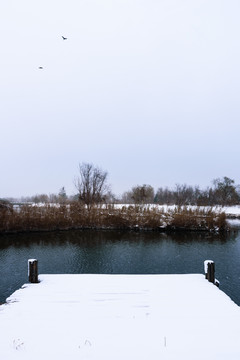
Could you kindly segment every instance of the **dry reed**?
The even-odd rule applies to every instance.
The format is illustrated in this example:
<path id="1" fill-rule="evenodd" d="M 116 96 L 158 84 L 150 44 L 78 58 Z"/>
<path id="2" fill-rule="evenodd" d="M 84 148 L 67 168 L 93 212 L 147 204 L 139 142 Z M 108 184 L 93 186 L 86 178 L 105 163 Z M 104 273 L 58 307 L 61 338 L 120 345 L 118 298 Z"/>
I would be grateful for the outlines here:
<path id="1" fill-rule="evenodd" d="M 215 212 L 211 209 L 206 208 L 202 209 L 197 207 L 193 210 L 186 207 L 182 208 L 178 207 L 173 210 L 168 210 L 164 211 L 163 208 L 158 207 L 140 206 L 128 206 L 116 207 L 109 205 L 102 207 L 92 207 L 90 211 L 85 207 L 77 202 L 69 204 L 52 206 L 48 205 L 40 206 L 24 205 L 14 209 L 5 209 L 0 212 L 0 233 L 12 232 L 35 231 L 49 231 L 58 230 L 94 228 L 101 229 L 121 229 L 144 230 L 175 231 L 179 230 L 206 231 L 224 231 L 226 228 L 226 217 L 225 213 Z"/>

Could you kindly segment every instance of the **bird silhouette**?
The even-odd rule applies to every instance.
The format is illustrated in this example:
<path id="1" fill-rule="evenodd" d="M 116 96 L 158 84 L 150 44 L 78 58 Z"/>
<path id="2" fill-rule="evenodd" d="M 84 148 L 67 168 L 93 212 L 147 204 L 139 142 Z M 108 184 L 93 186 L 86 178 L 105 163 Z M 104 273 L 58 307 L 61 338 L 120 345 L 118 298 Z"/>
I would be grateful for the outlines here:
<path id="1" fill-rule="evenodd" d="M 39 66 L 39 69 L 43 69 L 43 67 L 41 66 Z"/>
<path id="2" fill-rule="evenodd" d="M 67 40 L 67 38 L 63 36 L 62 37 L 63 40 Z"/>

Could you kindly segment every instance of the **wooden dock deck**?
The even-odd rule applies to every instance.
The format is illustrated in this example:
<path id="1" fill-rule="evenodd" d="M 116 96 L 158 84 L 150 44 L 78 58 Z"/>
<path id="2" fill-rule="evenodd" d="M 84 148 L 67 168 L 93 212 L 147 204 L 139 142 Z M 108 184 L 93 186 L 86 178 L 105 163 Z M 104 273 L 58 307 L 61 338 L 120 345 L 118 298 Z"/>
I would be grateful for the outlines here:
<path id="1" fill-rule="evenodd" d="M 38 284 L 26 284 L 8 299 L 7 304 L 0 306 L 0 359 L 5 360 L 25 359 L 40 360 L 53 358 L 59 360 L 67 359 L 130 360 L 138 359 L 146 360 L 175 359 L 194 360 L 206 358 L 213 359 L 240 360 L 240 308 L 225 294 L 214 285 L 205 280 L 204 275 L 188 275 L 40 275 Z"/>

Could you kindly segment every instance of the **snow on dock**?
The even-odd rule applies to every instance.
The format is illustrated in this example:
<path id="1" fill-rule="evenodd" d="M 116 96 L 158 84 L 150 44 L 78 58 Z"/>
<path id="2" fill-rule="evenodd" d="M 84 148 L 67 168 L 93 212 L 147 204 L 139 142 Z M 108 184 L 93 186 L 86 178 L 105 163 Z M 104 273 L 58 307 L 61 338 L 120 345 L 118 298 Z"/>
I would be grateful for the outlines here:
<path id="1" fill-rule="evenodd" d="M 207 358 L 211 359 L 240 360 L 240 308 L 225 294 L 201 275 L 87 275 L 39 275 L 40 283 L 25 285 L 8 298 L 7 304 L 0 306 L 0 359 L 5 360 L 25 359 L 40 360 L 53 358 L 59 360 L 71 359 L 118 360 L 152 360 L 159 359 L 194 360 Z"/>

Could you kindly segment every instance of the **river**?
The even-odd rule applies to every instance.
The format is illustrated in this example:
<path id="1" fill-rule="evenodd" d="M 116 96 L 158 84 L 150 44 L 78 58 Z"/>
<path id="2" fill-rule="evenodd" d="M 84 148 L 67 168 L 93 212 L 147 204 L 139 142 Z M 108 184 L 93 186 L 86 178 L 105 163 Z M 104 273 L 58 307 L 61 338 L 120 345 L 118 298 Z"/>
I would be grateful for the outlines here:
<path id="1" fill-rule="evenodd" d="M 36 258 L 39 262 L 39 273 L 47 274 L 68 273 L 74 274 L 79 273 L 138 274 L 167 274 L 204 273 L 203 264 L 206 259 L 214 260 L 216 268 L 216 277 L 220 282 L 220 288 L 231 297 L 233 301 L 240 305 L 240 221 L 233 223 L 234 231 L 227 235 L 217 235 L 194 233 L 188 233 L 168 234 L 153 232 L 86 231 L 75 231 L 9 235 L 0 237 L 0 303 L 4 302 L 6 298 L 28 281 L 27 276 L 27 259 Z"/>

